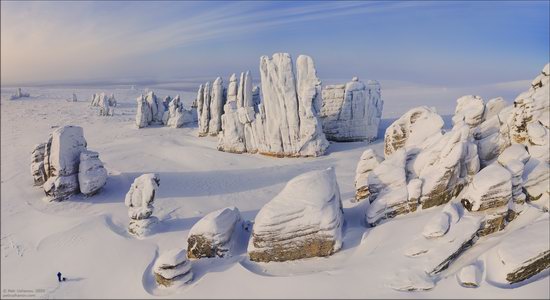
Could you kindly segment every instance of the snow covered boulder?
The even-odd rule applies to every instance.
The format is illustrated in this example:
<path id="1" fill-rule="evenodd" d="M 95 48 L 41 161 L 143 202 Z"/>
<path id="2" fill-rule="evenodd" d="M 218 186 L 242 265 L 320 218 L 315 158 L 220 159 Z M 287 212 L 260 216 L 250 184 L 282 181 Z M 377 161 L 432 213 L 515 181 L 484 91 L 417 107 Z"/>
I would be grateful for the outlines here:
<path id="1" fill-rule="evenodd" d="M 466 123 L 470 128 L 474 128 L 478 126 L 483 120 L 485 109 L 485 105 L 481 97 L 472 95 L 467 95 L 457 99 L 457 104 L 453 118 L 453 123 L 456 124 L 462 122 Z"/>
<path id="2" fill-rule="evenodd" d="M 54 130 L 51 135 L 45 150 L 45 155 L 44 168 L 48 178 L 43 187 L 46 194 L 51 201 L 60 201 L 65 199 L 70 195 L 79 193 L 78 175 L 80 158 L 80 153 L 86 149 L 87 144 L 84 138 L 82 128 L 77 126 L 64 126 Z"/>
<path id="3" fill-rule="evenodd" d="M 463 287 L 474 288 L 480 287 L 479 286 L 482 276 L 481 271 L 478 266 L 474 264 L 475 265 L 470 265 L 463 267 L 457 275 L 457 277 L 460 283 Z"/>
<path id="4" fill-rule="evenodd" d="M 207 257 L 224 257 L 231 252 L 233 240 L 233 234 L 237 228 L 241 223 L 241 218 L 239 210 L 235 207 L 229 207 L 212 212 L 208 214 L 196 223 L 189 232 L 188 243 L 188 257 L 197 259 Z"/>
<path id="5" fill-rule="evenodd" d="M 96 193 L 106 184 L 107 178 L 107 171 L 104 167 L 103 164 L 99 158 L 99 153 L 92 151 L 85 150 L 80 153 L 80 160 L 78 178 L 80 191 L 87 196 L 90 196 Z"/>
<path id="6" fill-rule="evenodd" d="M 499 267 L 506 275 L 506 281 L 511 284 L 523 281 L 549 268 L 550 268 L 550 216 L 546 213 L 540 217 L 537 221 L 532 224 L 519 229 L 506 236 L 502 242 L 498 245 L 494 254 L 498 256 L 498 261 L 502 263 Z"/>
<path id="7" fill-rule="evenodd" d="M 125 197 L 125 204 L 128 208 L 128 214 L 131 220 L 128 229 L 130 233 L 139 237 L 149 235 L 151 228 L 157 221 L 157 217 L 152 217 L 153 209 L 154 209 L 153 204 L 156 192 L 160 184 L 160 177 L 156 174 L 150 173 L 148 174 L 144 174 L 134 180 L 134 181 Z"/>
<path id="8" fill-rule="evenodd" d="M 150 122 L 158 124 L 162 123 L 162 119 L 165 110 L 164 105 L 161 100 L 160 101 L 156 95 L 155 95 L 153 91 L 149 91 L 145 97 L 145 99 L 151 111 L 151 120 Z"/>
<path id="9" fill-rule="evenodd" d="M 47 143 L 40 143 L 42 144 L 37 144 L 32 152 L 31 157 L 31 175 L 33 176 L 34 186 L 42 186 L 47 179 L 47 175 L 44 166 L 44 159 Z"/>
<path id="10" fill-rule="evenodd" d="M 10 96 L 10 100 L 15 100 L 20 98 L 29 97 L 30 97 L 30 94 L 28 93 L 23 93 L 21 88 L 17 88 L 16 92 L 15 94 Z"/>
<path id="11" fill-rule="evenodd" d="M 339 250 L 342 245 L 342 229 L 344 221 L 339 189 L 333 167 L 324 170 L 305 173 L 289 181 L 283 190 L 260 210 L 256 217 L 251 238 L 248 247 L 248 252 L 251 260 L 260 262 L 279 261 L 285 261 L 320 256 L 328 256 Z"/>
<path id="12" fill-rule="evenodd" d="M 410 110 L 397 120 L 392 123 L 385 131 L 384 144 L 384 154 L 387 157 L 399 149 L 405 147 L 406 149 L 420 146 L 426 139 L 436 136 L 441 135 L 441 131 L 444 124 L 443 120 L 435 111 L 435 109 L 427 107 L 417 107 Z"/>
<path id="13" fill-rule="evenodd" d="M 179 94 L 175 98 L 170 100 L 168 106 L 168 111 L 165 112 L 166 119 L 164 123 L 169 127 L 174 128 L 179 128 L 183 126 L 185 122 L 185 115 L 183 105 L 181 102 Z"/>
<path id="14" fill-rule="evenodd" d="M 326 86 L 322 92 L 322 99 L 323 101 L 320 113 L 323 129 L 327 139 L 335 141 L 360 141 L 367 140 L 371 141 L 377 138 L 378 128 L 382 112 L 383 102 L 380 96 L 380 87 L 378 83 L 374 81 L 369 81 L 369 86 L 361 82 L 355 76 L 350 83 L 343 85 L 332 85 Z"/>
<path id="15" fill-rule="evenodd" d="M 314 108 L 316 104 L 320 102 L 321 92 L 321 83 L 317 77 L 313 60 L 308 56 L 300 55 L 296 62 L 296 77 L 294 74 L 292 60 L 288 53 L 275 53 L 272 58 L 263 55 L 260 60 L 260 66 L 262 101 L 264 116 L 257 118 L 256 127 L 256 134 L 262 136 L 258 139 L 258 151 L 263 154 L 280 157 L 313 156 L 321 156 L 329 145 L 325 137 L 317 113 Z"/>
<path id="16" fill-rule="evenodd" d="M 162 287 L 167 288 L 167 287 L 176 288 L 188 283 L 193 279 L 192 264 L 187 258 L 187 253 L 185 250 L 173 249 L 164 253 L 159 257 L 157 259 L 153 267 L 153 270 L 157 284 Z"/>

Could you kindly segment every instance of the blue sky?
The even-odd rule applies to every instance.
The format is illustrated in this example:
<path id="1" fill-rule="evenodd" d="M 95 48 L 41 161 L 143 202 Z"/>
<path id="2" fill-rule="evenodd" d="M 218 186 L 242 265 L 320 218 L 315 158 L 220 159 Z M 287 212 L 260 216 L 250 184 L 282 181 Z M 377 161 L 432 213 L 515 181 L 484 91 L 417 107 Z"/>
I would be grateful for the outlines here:
<path id="1" fill-rule="evenodd" d="M 227 76 L 231 73 L 250 69 L 257 77 L 259 57 L 277 52 L 289 52 L 295 57 L 301 53 L 313 56 L 321 80 L 327 81 L 350 78 L 355 75 L 365 79 L 393 80 L 437 85 L 460 86 L 506 82 L 533 78 L 550 59 L 549 1 L 514 1 L 394 2 L 390 1 L 318 2 L 37 2 L 1 2 L 1 72 L 3 85 L 61 80 L 82 81 L 100 79 L 108 80 L 145 78 L 162 80 L 177 78 Z"/>

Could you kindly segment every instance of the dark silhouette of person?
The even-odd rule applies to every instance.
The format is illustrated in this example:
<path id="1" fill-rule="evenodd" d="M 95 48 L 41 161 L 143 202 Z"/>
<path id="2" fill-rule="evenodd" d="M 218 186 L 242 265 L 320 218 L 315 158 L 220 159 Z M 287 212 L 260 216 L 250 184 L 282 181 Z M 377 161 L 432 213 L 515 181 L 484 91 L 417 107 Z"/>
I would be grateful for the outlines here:
<path id="1" fill-rule="evenodd" d="M 57 273 L 58 281 L 61 282 L 62 281 L 61 276 L 62 276 L 61 272 L 59 272 Z"/>

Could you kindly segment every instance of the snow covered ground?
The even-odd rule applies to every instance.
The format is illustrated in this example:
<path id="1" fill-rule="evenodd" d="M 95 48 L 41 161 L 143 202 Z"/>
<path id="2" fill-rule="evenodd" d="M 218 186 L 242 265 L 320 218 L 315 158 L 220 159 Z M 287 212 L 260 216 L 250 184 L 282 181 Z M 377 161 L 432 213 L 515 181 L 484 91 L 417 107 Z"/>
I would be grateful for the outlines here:
<path id="1" fill-rule="evenodd" d="M 216 150 L 217 137 L 198 137 L 197 128 L 172 128 L 156 126 L 140 129 L 135 128 L 136 97 L 144 91 L 142 86 L 64 87 L 47 87 L 23 88 L 31 97 L 10 101 L 15 88 L 1 88 L 1 272 L 2 298 L 23 290 L 42 298 L 139 298 L 167 297 L 178 298 L 497 298 L 550 298 L 550 282 L 548 270 L 520 285 L 504 286 L 493 278 L 495 274 L 483 273 L 479 288 L 463 288 L 456 276 L 465 265 L 490 263 L 475 254 L 499 245 L 491 239 L 480 242 L 443 272 L 435 288 L 426 292 L 400 292 L 390 288 L 393 278 L 416 267 L 404 253 L 430 219 L 442 210 L 442 206 L 398 217 L 373 228 L 364 225 L 365 202 L 351 202 L 355 195 L 354 180 L 356 166 L 363 151 L 369 147 L 383 155 L 383 133 L 386 127 L 410 108 L 420 105 L 435 106 L 449 127 L 457 96 L 478 93 L 485 99 L 511 93 L 509 85 L 483 90 L 473 90 L 449 97 L 454 92 L 430 88 L 426 95 L 408 96 L 416 88 L 385 89 L 381 80 L 383 98 L 386 103 L 377 142 L 331 143 L 326 155 L 316 158 L 274 158 L 260 155 L 227 153 Z M 209 212 L 229 206 L 237 206 L 244 220 L 253 220 L 260 208 L 278 194 L 290 179 L 307 171 L 324 169 L 334 165 L 344 207 L 345 224 L 342 250 L 330 257 L 280 263 L 257 263 L 249 261 L 246 251 L 246 236 L 241 236 L 241 245 L 230 258 L 193 261 L 193 282 L 176 290 L 156 288 L 152 271 L 156 257 L 173 248 L 187 249 L 187 233 L 197 221 Z M 54 128 L 63 125 L 77 125 L 83 127 L 89 149 L 98 152 L 109 173 L 107 184 L 99 194 L 89 198 L 77 194 L 70 201 L 45 203 L 43 190 L 34 186 L 29 168 L 32 146 L 45 140 Z M 142 173 L 159 173 L 160 187 L 156 196 L 154 215 L 160 220 L 156 233 L 143 239 L 137 239 L 127 234 L 128 218 L 124 197 L 134 179 Z M 98 109 L 89 107 L 90 96 L 98 92 L 114 93 L 118 104 L 112 117 L 98 116 Z M 180 94 L 185 106 L 189 107 L 196 91 L 175 90 L 176 83 L 151 87 L 159 98 Z M 510 234 L 541 215 L 535 212 L 522 214 L 517 223 L 505 229 L 497 235 Z M 68 281 L 59 284 L 55 275 L 59 270 Z M 67 102 L 75 92 L 79 102 Z M 513 96 L 526 88 L 522 83 Z"/>

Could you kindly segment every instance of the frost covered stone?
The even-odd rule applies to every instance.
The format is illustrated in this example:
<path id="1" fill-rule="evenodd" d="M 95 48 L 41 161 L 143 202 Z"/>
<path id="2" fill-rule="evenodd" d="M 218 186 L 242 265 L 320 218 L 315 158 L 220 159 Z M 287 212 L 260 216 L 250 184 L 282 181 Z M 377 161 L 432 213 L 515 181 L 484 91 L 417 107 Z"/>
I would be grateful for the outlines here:
<path id="1" fill-rule="evenodd" d="M 239 210 L 235 207 L 229 207 L 212 212 L 208 214 L 196 223 L 189 232 L 188 241 L 188 257 L 197 259 L 205 257 L 223 257 L 231 253 L 234 232 L 241 223 L 241 218 Z"/>
<path id="2" fill-rule="evenodd" d="M 506 205 L 511 198 L 512 194 L 512 189 L 511 174 L 503 167 L 498 164 L 493 164 L 481 170 L 481 171 L 474 176 L 473 180 L 467 189 L 463 199 L 467 200 L 468 203 L 465 207 L 470 211 L 478 211 Z"/>
<path id="3" fill-rule="evenodd" d="M 78 178 L 80 191 L 84 194 L 88 196 L 92 195 L 98 192 L 105 184 L 107 180 L 107 171 L 104 167 L 103 164 L 99 158 L 99 153 L 92 151 L 85 150 L 80 153 L 80 160 Z"/>
<path id="4" fill-rule="evenodd" d="M 223 108 L 225 101 L 224 97 L 225 91 L 223 86 L 223 82 L 221 77 L 217 77 L 212 85 L 211 94 L 211 99 L 209 111 L 210 113 L 210 117 L 208 127 L 208 131 L 209 135 L 216 136 L 222 130 L 221 121 L 221 117 L 223 113 Z"/>
<path id="5" fill-rule="evenodd" d="M 142 95 L 137 98 L 136 124 L 138 128 L 143 128 L 148 126 L 152 120 L 152 113 L 151 109 L 144 96 Z"/>
<path id="6" fill-rule="evenodd" d="M 107 95 L 103 92 L 101 93 L 96 93 L 92 95 L 92 99 L 90 103 L 90 106 L 99 108 L 99 115 L 102 116 L 112 116 L 114 113 L 114 108 L 117 104 L 114 94 L 108 95 Z M 76 97 L 73 93 L 73 102 L 75 98 L 76 100 Z"/>
<path id="7" fill-rule="evenodd" d="M 245 73 L 241 73 L 240 82 L 238 82 L 235 74 L 231 74 L 229 86 L 227 90 L 227 101 L 224 106 L 224 114 L 221 118 L 222 124 L 222 130 L 219 135 L 218 150 L 227 152 L 238 153 L 242 153 L 247 152 L 247 136 L 244 130 L 248 131 L 249 146 L 253 141 L 250 122 L 254 121 L 254 109 L 252 99 L 252 81 L 249 71 Z"/>
<path id="8" fill-rule="evenodd" d="M 175 98 L 170 100 L 168 106 L 168 111 L 165 112 L 166 119 L 164 123 L 169 127 L 174 128 L 179 128 L 183 126 L 185 122 L 185 110 L 180 100 L 180 96 L 178 94 Z"/>
<path id="9" fill-rule="evenodd" d="M 63 200 L 79 191 L 78 176 L 80 157 L 80 153 L 86 149 L 87 144 L 84 138 L 82 128 L 77 126 L 64 126 L 54 130 L 51 135 L 45 150 L 44 159 L 44 168 L 48 178 L 43 187 L 46 194 L 53 201 L 59 201 Z"/>
<path id="10" fill-rule="evenodd" d="M 21 89 L 22 88 L 17 88 L 16 92 L 15 94 L 10 96 L 10 100 L 14 100 L 25 97 L 30 97 L 30 94 L 28 93 L 23 93 Z"/>
<path id="11" fill-rule="evenodd" d="M 453 123 L 456 124 L 461 122 L 465 122 L 469 127 L 473 128 L 479 125 L 483 120 L 484 113 L 485 109 L 485 105 L 481 97 L 472 95 L 467 95 L 457 99 L 457 104 L 453 118 Z"/>
<path id="12" fill-rule="evenodd" d="M 185 250 L 173 249 L 162 254 L 156 261 L 153 267 L 153 272 L 155 276 L 155 280 L 160 287 L 167 287 L 176 288 L 188 283 L 193 279 L 192 264 L 187 258 L 187 253 Z"/>
<path id="13" fill-rule="evenodd" d="M 377 138 L 378 130 L 382 111 L 383 103 L 380 93 L 380 85 L 375 81 L 371 81 L 366 85 L 354 77 L 352 81 L 344 85 L 330 85 L 325 87 L 322 92 L 322 103 L 320 115 L 324 132 L 328 140 L 341 141 L 358 141 L 367 140 L 371 141 Z"/>
<path id="14" fill-rule="evenodd" d="M 360 201 L 364 199 L 368 199 L 371 193 L 368 182 L 369 182 L 368 177 L 370 172 L 376 168 L 384 159 L 380 157 L 371 149 L 366 149 L 363 153 L 357 166 L 356 170 L 355 185 L 356 191 L 355 200 Z"/>
<path id="15" fill-rule="evenodd" d="M 444 235 L 448 230 L 450 226 L 450 216 L 445 213 L 441 213 L 432 218 L 424 228 L 422 234 L 427 238 L 431 238 L 440 237 Z"/>
<path id="16" fill-rule="evenodd" d="M 153 224 L 157 222 L 156 218 L 151 216 L 154 208 L 153 203 L 155 198 L 156 190 L 158 189 L 160 182 L 159 176 L 156 174 L 150 173 L 148 174 L 144 174 L 134 180 L 134 181 L 125 197 L 125 204 L 128 208 L 128 214 L 130 218 L 129 232 L 139 237 L 142 236 L 148 235 Z"/>
<path id="17" fill-rule="evenodd" d="M 283 190 L 260 210 L 256 217 L 251 238 L 248 247 L 248 252 L 251 260 L 263 262 L 292 260 L 320 256 L 328 256 L 339 250 L 342 245 L 342 238 L 343 214 L 340 194 L 333 167 L 324 170 L 305 173 L 289 181 Z"/>
<path id="18" fill-rule="evenodd" d="M 444 124 L 443 119 L 436 113 L 434 109 L 427 107 L 417 107 L 410 110 L 388 127 L 385 132 L 384 143 L 384 154 L 387 157 L 402 147 L 409 148 L 421 145 L 428 138 L 441 135 L 441 130 Z"/>

